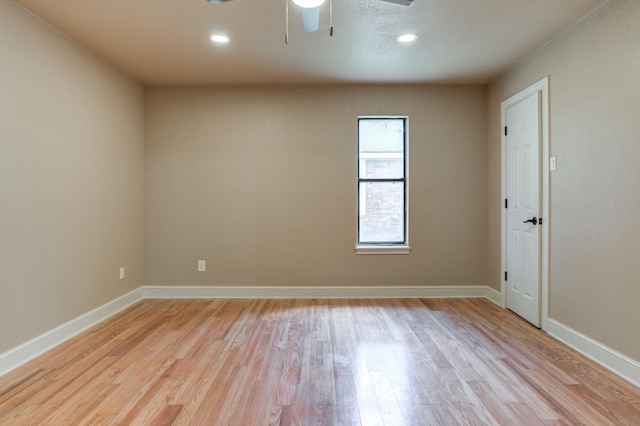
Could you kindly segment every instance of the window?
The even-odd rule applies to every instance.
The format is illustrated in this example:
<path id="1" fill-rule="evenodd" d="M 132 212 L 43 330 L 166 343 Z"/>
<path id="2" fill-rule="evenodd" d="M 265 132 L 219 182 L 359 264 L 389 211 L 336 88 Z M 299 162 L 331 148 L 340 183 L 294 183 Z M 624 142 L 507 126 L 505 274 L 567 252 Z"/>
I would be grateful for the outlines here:
<path id="1" fill-rule="evenodd" d="M 358 239 L 356 248 L 358 253 L 408 253 L 407 207 L 408 203 L 407 184 L 407 117 L 359 117 L 358 122 Z"/>

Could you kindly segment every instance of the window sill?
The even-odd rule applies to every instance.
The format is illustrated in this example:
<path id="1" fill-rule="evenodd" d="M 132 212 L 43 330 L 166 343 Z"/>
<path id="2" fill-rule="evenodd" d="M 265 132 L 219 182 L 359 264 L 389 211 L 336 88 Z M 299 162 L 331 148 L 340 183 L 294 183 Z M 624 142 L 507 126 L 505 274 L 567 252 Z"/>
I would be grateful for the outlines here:
<path id="1" fill-rule="evenodd" d="M 411 247 L 405 245 L 357 245 L 355 248 L 356 254 L 373 255 L 387 255 L 410 254 Z"/>

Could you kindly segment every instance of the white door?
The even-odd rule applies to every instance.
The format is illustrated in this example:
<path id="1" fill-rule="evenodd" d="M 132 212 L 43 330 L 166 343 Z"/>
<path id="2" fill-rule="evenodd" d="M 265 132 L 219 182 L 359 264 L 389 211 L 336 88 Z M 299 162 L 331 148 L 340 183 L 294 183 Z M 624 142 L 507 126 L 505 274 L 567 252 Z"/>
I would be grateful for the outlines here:
<path id="1" fill-rule="evenodd" d="M 506 110 L 506 248 L 507 264 L 506 285 L 507 289 L 506 304 L 508 308 L 534 325 L 540 327 L 540 209 L 540 140 L 541 132 L 540 93 L 536 92 Z"/>

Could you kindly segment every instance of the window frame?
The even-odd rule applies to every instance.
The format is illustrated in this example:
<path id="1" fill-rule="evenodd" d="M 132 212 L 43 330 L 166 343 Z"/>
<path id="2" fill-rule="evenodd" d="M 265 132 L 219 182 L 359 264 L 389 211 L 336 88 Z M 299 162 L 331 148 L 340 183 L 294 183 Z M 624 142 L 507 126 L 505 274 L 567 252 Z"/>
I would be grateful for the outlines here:
<path id="1" fill-rule="evenodd" d="M 357 162 L 356 176 L 357 206 L 356 253 L 357 254 L 410 254 L 409 237 L 409 116 L 358 116 L 357 125 L 357 142 L 356 146 Z M 360 188 L 362 182 L 400 182 L 404 183 L 404 220 L 403 222 L 404 240 L 396 242 L 360 242 L 360 222 L 361 192 Z M 403 120 L 403 170 L 404 174 L 403 178 L 360 178 L 360 170 L 362 159 L 360 151 L 360 125 L 363 120 Z"/>

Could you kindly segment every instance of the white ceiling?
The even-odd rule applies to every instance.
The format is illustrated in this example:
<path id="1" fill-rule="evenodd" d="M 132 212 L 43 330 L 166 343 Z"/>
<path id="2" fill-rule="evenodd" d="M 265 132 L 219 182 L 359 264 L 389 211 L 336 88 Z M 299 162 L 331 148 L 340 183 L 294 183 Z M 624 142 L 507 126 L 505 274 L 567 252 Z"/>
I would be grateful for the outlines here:
<path id="1" fill-rule="evenodd" d="M 333 0 L 334 36 L 330 37 L 327 29 L 307 34 L 302 33 L 298 7 L 290 6 L 291 24 L 289 44 L 284 44 L 285 0 L 235 0 L 222 4 L 210 4 L 203 0 L 16 0 L 19 4 L 82 43 L 142 82 L 152 85 L 368 83 L 485 83 L 606 1 L 602 0 L 415 0 L 413 5 L 406 7 L 375 0 Z M 214 32 L 224 32 L 233 39 L 227 46 L 212 45 L 207 37 Z M 418 41 L 408 46 L 395 43 L 396 35 L 407 31 L 419 34 Z M 322 26 L 328 27 L 328 2 L 323 8 Z"/>

